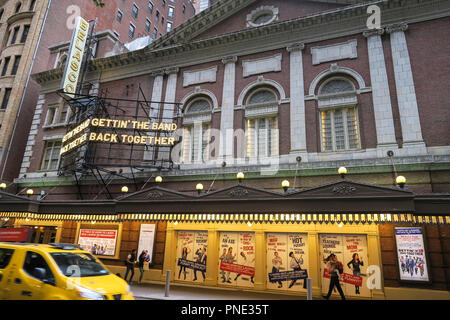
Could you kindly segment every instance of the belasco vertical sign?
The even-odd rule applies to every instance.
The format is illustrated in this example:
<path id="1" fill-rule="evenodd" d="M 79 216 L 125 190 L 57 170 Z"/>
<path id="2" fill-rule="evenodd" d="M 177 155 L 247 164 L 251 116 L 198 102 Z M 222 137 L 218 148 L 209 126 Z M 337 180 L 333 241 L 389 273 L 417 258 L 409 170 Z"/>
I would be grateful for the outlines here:
<path id="1" fill-rule="evenodd" d="M 89 24 L 86 20 L 81 17 L 78 17 L 76 23 L 68 55 L 68 61 L 65 67 L 64 75 L 62 81 L 61 88 L 68 97 L 73 98 L 75 93 L 80 73 L 86 44 L 88 36 Z"/>

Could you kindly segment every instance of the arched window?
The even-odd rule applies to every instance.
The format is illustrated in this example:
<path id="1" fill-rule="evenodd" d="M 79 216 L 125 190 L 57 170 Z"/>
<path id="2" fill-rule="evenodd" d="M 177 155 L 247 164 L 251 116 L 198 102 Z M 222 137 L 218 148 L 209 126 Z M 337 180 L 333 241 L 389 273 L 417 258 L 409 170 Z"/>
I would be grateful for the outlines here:
<path id="1" fill-rule="evenodd" d="M 36 1 L 35 0 L 31 0 L 29 8 L 29 11 L 33 11 L 35 6 Z"/>
<path id="2" fill-rule="evenodd" d="M 21 5 L 22 5 L 20 1 L 16 6 L 15 13 L 19 13 L 20 9 L 21 9 Z"/>
<path id="3" fill-rule="evenodd" d="M 360 144 L 358 118 L 356 105 L 357 103 L 356 91 L 351 81 L 345 78 L 333 78 L 326 81 L 319 89 L 318 101 L 319 102 L 321 140 L 321 148 L 323 152 L 334 151 L 339 151 L 353 149 L 360 149 Z"/>
<path id="4" fill-rule="evenodd" d="M 254 158 L 261 158 L 274 156 L 278 155 L 278 121 L 277 117 L 278 109 L 278 99 L 276 94 L 271 89 L 265 88 L 259 88 L 251 92 L 247 99 L 245 105 L 246 113 L 246 134 L 247 142 L 246 151 L 247 157 Z"/>
<path id="5" fill-rule="evenodd" d="M 183 125 L 184 129 L 183 136 L 183 147 L 182 158 L 185 163 L 199 163 L 209 161 L 209 150 L 208 146 L 210 138 L 210 128 L 212 108 L 209 100 L 204 97 L 198 97 L 191 100 L 191 101 L 187 106 L 186 111 L 183 117 Z"/>
<path id="6" fill-rule="evenodd" d="M 67 61 L 67 54 L 63 54 L 58 60 L 56 68 L 64 67 Z"/>

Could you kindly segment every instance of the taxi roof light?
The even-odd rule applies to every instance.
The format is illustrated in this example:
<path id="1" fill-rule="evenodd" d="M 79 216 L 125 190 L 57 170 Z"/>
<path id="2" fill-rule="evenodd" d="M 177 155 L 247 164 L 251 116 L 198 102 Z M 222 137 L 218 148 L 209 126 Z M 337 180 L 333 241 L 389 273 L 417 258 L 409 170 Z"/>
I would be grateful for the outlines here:
<path id="1" fill-rule="evenodd" d="M 50 243 L 47 245 L 49 245 L 58 249 L 67 250 L 71 250 L 78 249 L 78 246 L 76 244 L 62 243 Z"/>

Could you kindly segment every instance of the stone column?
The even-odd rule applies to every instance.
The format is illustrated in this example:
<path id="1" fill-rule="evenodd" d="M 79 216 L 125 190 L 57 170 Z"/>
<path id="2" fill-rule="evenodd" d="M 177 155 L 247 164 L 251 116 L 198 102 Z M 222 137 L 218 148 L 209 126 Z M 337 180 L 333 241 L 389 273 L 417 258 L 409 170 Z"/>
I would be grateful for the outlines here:
<path id="1" fill-rule="evenodd" d="M 223 87 L 222 97 L 221 116 L 220 138 L 219 160 L 233 159 L 233 143 L 234 119 L 235 85 L 235 67 L 237 60 L 236 56 L 222 58 L 222 63 L 225 65 Z"/>
<path id="2" fill-rule="evenodd" d="M 157 101 L 152 103 L 149 111 L 150 121 L 154 121 L 158 122 L 160 113 L 161 106 L 158 102 L 162 101 L 162 94 L 163 84 L 164 70 L 158 70 L 151 74 L 154 78 L 152 94 L 151 101 Z M 144 151 L 144 155 L 143 157 L 144 161 L 147 160 L 153 160 L 154 147 L 149 146 L 147 151 Z M 148 132 L 147 135 L 155 135 L 155 132 Z"/>
<path id="3" fill-rule="evenodd" d="M 386 27 L 386 32 L 390 34 L 390 39 L 395 79 L 399 111 L 402 130 L 403 144 L 403 148 L 415 148 L 413 154 L 426 154 L 426 147 L 423 141 L 414 84 L 409 55 L 404 31 L 407 29 L 408 25 L 404 23 L 391 25 Z"/>
<path id="4" fill-rule="evenodd" d="M 255 233 L 255 265 L 254 288 L 256 290 L 265 290 L 266 284 L 265 286 L 266 281 L 265 277 L 266 271 L 264 267 L 266 265 L 265 260 L 266 262 L 266 251 L 265 234 L 263 230 L 256 230 Z"/>
<path id="5" fill-rule="evenodd" d="M 217 285 L 218 271 L 218 266 L 217 262 L 219 261 L 218 252 L 219 254 L 219 248 L 218 233 L 214 230 L 208 230 L 208 239 L 207 256 L 206 277 L 205 284 L 209 286 L 213 286 Z"/>
<path id="6" fill-rule="evenodd" d="M 154 72 L 150 75 L 154 77 L 154 80 L 152 94 L 151 100 L 154 101 L 162 101 L 162 97 L 163 81 L 164 73 L 163 69 L 158 71 Z M 153 121 L 155 120 L 159 120 L 160 104 L 156 103 L 152 103 L 151 105 L 151 109 L 149 112 L 149 114 Z"/>
<path id="7" fill-rule="evenodd" d="M 304 48 L 304 43 L 297 43 L 287 47 L 287 50 L 290 54 L 290 145 L 290 154 L 301 155 L 303 161 L 307 161 L 306 152 L 307 154 L 306 145 L 306 131 L 305 110 L 304 87 L 303 67 L 302 58 L 302 51 Z"/>
<path id="8" fill-rule="evenodd" d="M 164 102 L 165 102 L 163 112 L 163 117 L 162 122 L 166 122 L 169 123 L 173 122 L 172 118 L 173 118 L 176 107 L 174 106 L 175 98 L 177 81 L 177 77 L 179 68 L 171 68 L 164 71 L 168 76 L 166 87 L 165 97 Z"/>
<path id="9" fill-rule="evenodd" d="M 165 281 L 167 269 L 171 271 L 171 283 L 174 279 L 174 275 L 176 274 L 176 253 L 177 243 L 175 230 L 171 229 L 166 229 L 166 240 L 165 245 L 164 258 L 163 271 L 161 275 L 161 281 Z"/>
<path id="10" fill-rule="evenodd" d="M 396 142 L 389 87 L 384 56 L 381 36 L 385 31 L 382 29 L 376 29 L 372 30 L 366 31 L 363 34 L 367 39 L 370 73 L 372 92 L 373 106 L 376 126 L 378 157 L 386 157 L 386 150 L 398 149 L 398 146 Z"/>
<path id="11" fill-rule="evenodd" d="M 313 296 L 317 296 L 321 295 L 321 280 L 320 265 L 321 261 L 319 257 L 319 248 L 318 231 L 308 231 L 308 248 L 309 260 L 308 273 L 308 277 L 312 279 L 312 290 Z"/>

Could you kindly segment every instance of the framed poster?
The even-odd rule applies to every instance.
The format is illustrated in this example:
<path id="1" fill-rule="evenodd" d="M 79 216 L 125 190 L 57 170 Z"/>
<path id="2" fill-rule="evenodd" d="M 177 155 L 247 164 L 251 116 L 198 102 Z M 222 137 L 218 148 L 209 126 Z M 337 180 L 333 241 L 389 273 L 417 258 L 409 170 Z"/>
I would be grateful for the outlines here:
<path id="1" fill-rule="evenodd" d="M 307 240 L 307 234 L 297 233 L 267 233 L 267 273 L 268 275 L 267 288 L 272 289 L 286 291 L 306 291 L 306 279 L 308 276 L 308 268 L 309 264 Z"/>
<path id="2" fill-rule="evenodd" d="M 79 232 L 78 243 L 81 249 L 89 252 L 95 255 L 104 256 L 115 256 L 116 252 L 116 245 L 118 233 L 118 230 L 106 229 L 86 229 L 80 228 Z"/>
<path id="3" fill-rule="evenodd" d="M 424 243 L 422 228 L 418 227 L 395 227 L 395 234 L 398 264 L 399 268 L 400 280 L 410 281 L 430 282 Z"/>
<path id="4" fill-rule="evenodd" d="M 253 232 L 220 232 L 219 261 L 219 284 L 230 286 L 250 287 L 254 287 L 255 261 L 255 238 Z"/>
<path id="5" fill-rule="evenodd" d="M 177 269 L 175 273 L 175 280 L 194 282 L 201 283 L 205 281 L 206 275 L 207 248 L 208 232 L 202 231 L 178 231 L 177 252 Z"/>
<path id="6" fill-rule="evenodd" d="M 152 263 L 153 252 L 155 233 L 155 229 L 156 225 L 154 224 L 141 224 L 140 227 L 140 231 L 139 238 L 137 255 L 140 256 L 140 255 L 144 250 L 147 251 L 146 258 L 146 262 Z"/>
<path id="7" fill-rule="evenodd" d="M 371 292 L 366 285 L 366 272 L 368 264 L 367 245 L 367 239 L 366 235 L 338 234 L 320 234 L 319 239 L 321 264 L 322 286 L 322 293 L 326 295 L 328 293 L 331 276 L 327 269 L 327 258 L 332 254 L 336 255 L 338 261 L 342 264 L 343 272 L 340 276 L 340 284 L 345 295 L 348 296 L 371 297 Z M 333 295 L 339 295 L 333 289 Z"/>

